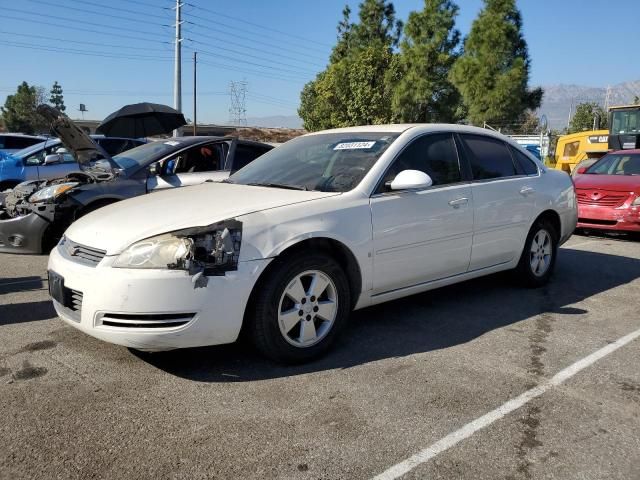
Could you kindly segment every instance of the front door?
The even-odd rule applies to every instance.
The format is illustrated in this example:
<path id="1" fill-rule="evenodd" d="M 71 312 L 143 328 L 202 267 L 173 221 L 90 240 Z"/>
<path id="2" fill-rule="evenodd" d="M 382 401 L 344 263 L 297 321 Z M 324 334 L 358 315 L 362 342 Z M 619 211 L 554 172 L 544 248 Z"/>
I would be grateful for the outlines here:
<path id="1" fill-rule="evenodd" d="M 426 135 L 414 140 L 394 161 L 370 200 L 372 218 L 374 257 L 374 268 L 373 293 L 378 294 L 467 272 L 470 258 L 473 227 L 473 198 L 470 184 L 463 180 L 460 164 L 452 134 L 439 133 Z M 400 172 L 407 169 L 424 171 L 433 179 L 433 186 L 425 189 L 404 191 L 390 191 L 386 185 Z"/>

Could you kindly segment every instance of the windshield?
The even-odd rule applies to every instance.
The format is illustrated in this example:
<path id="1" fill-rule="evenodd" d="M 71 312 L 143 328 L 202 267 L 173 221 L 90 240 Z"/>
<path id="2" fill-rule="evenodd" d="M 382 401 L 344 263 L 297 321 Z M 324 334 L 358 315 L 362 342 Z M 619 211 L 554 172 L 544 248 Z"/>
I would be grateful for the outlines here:
<path id="1" fill-rule="evenodd" d="M 174 141 L 157 141 L 138 146 L 113 157 L 112 158 L 120 168 L 126 171 L 131 171 L 146 165 L 152 160 L 170 153 L 176 150 L 176 147 L 180 146 L 180 142 Z"/>
<path id="2" fill-rule="evenodd" d="M 640 154 L 610 154 L 605 156 L 585 171 L 586 174 L 609 175 L 640 175 Z"/>
<path id="3" fill-rule="evenodd" d="M 636 134 L 640 133 L 640 108 L 635 110 L 628 110 L 614 111 L 612 114 L 612 121 L 611 134 L 615 135 L 620 134 Z"/>
<path id="4" fill-rule="evenodd" d="M 227 181 L 231 183 L 252 184 L 286 188 L 288 187 L 329 192 L 346 192 L 356 187 L 383 153 L 400 134 L 361 132 L 348 132 L 344 133 L 330 133 L 298 137 L 268 152 L 234 174 Z"/>

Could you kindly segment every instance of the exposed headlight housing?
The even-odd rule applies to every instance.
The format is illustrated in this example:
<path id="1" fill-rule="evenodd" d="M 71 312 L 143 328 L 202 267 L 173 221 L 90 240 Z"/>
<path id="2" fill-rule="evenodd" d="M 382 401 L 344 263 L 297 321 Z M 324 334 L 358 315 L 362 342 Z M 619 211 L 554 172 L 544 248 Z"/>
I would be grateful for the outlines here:
<path id="1" fill-rule="evenodd" d="M 225 272 L 237 270 L 242 236 L 242 223 L 232 218 L 206 227 L 199 227 L 181 230 L 155 236 L 134 243 L 121 253 L 113 264 L 114 268 L 186 270 L 193 274 L 201 272 L 206 276 L 224 275 Z"/>
<path id="2" fill-rule="evenodd" d="M 39 190 L 32 194 L 29 198 L 29 203 L 37 203 L 49 201 L 54 200 L 54 199 L 75 187 L 80 183 L 77 182 L 66 182 L 68 183 L 63 183 L 49 186 Z"/>

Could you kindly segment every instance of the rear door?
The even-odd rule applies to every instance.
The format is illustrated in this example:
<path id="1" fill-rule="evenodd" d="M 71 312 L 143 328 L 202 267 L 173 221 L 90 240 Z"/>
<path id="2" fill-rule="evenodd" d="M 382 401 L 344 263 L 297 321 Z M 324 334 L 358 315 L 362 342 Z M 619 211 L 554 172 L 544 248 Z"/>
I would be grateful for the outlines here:
<path id="1" fill-rule="evenodd" d="M 451 133 L 425 135 L 412 141 L 393 162 L 370 201 L 372 220 L 374 255 L 374 294 L 376 294 L 448 277 L 466 272 L 470 261 L 473 226 L 473 201 L 470 183 L 466 180 L 462 171 L 453 136 Z M 424 171 L 432 178 L 434 186 L 418 190 L 390 191 L 385 185 L 402 171 L 407 169 Z"/>
<path id="2" fill-rule="evenodd" d="M 472 191 L 474 202 L 474 226 L 473 243 L 469 269 L 472 271 L 509 262 L 521 253 L 534 209 L 537 183 L 537 167 L 533 164 L 535 175 L 526 175 L 518 159 L 514 159 L 514 149 L 498 138 L 483 135 L 469 134 L 460 134 L 461 147 L 469 164 L 473 180 Z M 530 165 L 532 160 L 526 159 Z"/>

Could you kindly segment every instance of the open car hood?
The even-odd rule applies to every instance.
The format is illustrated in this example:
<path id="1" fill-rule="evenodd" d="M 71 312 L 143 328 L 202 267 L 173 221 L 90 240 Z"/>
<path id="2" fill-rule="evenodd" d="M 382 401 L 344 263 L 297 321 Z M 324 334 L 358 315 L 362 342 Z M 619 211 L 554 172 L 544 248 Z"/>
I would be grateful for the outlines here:
<path id="1" fill-rule="evenodd" d="M 112 171 L 114 163 L 110 156 L 67 116 L 55 108 L 49 105 L 43 104 L 37 107 L 37 112 L 47 120 L 53 133 L 58 137 L 63 145 L 74 157 L 82 170 L 91 170 L 95 168 L 94 161 L 101 159 L 105 159 L 100 164 L 100 169 Z"/>

